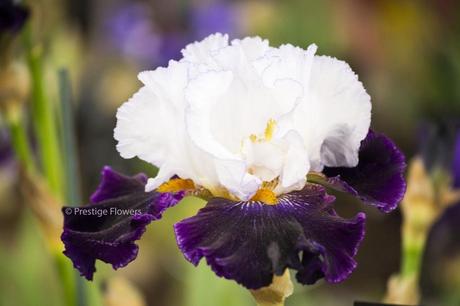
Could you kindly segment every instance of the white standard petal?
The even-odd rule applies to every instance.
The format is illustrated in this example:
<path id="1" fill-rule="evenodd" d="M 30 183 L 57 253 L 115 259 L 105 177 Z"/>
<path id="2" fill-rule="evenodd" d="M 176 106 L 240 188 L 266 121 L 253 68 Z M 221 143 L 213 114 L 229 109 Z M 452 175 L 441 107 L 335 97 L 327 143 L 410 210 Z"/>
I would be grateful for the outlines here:
<path id="1" fill-rule="evenodd" d="M 114 138 L 118 141 L 117 148 L 123 158 L 132 158 L 136 156 L 160 168 L 157 177 L 149 180 L 146 188 L 149 192 L 174 175 L 178 175 L 183 178 L 190 178 L 202 186 L 212 186 L 218 184 L 216 169 L 210 165 L 212 158 L 193 144 L 186 133 L 184 118 L 185 106 L 184 89 L 188 83 L 188 67 L 185 63 L 171 62 L 168 67 L 140 73 L 139 78 L 145 85 L 127 102 L 120 107 L 117 113 L 117 123 L 114 133 Z"/>
<path id="2" fill-rule="evenodd" d="M 236 153 L 231 151 L 221 143 L 216 140 L 213 134 L 213 130 L 211 124 L 211 119 L 213 115 L 213 110 L 222 100 L 222 98 L 228 90 L 233 80 L 233 73 L 229 71 L 222 71 L 220 72 L 209 72 L 201 75 L 196 79 L 191 81 L 186 91 L 186 99 L 188 103 L 185 118 L 188 133 L 192 141 L 202 150 L 213 156 L 216 169 L 220 184 L 225 187 L 234 195 L 242 199 L 247 199 L 256 192 L 261 182 L 258 178 L 247 173 L 247 168 L 245 163 Z"/>
<path id="3" fill-rule="evenodd" d="M 358 76 L 353 72 L 348 64 L 331 57 L 321 56 L 317 56 L 314 61 L 312 70 L 311 85 L 311 89 L 312 99 L 317 101 L 318 111 L 323 116 L 324 120 L 321 124 L 323 132 L 324 140 L 320 147 L 321 161 L 325 166 L 336 167 L 340 166 L 349 167 L 353 167 L 357 165 L 358 161 L 358 152 L 361 142 L 366 136 L 370 127 L 371 113 L 371 104 L 370 97 L 367 93 L 362 83 L 358 80 Z"/>
<path id="4" fill-rule="evenodd" d="M 271 50 L 270 57 L 262 58 L 260 62 L 264 62 L 271 58 L 275 58 L 263 73 L 264 82 L 267 84 L 271 84 L 280 79 L 292 79 L 304 84 L 309 84 L 310 76 L 315 53 L 317 49 L 317 46 L 313 44 L 308 47 L 307 50 L 287 44 Z"/>
<path id="5" fill-rule="evenodd" d="M 138 74 L 138 78 L 145 86 L 149 88 L 158 96 L 166 100 L 173 106 L 179 108 L 183 107 L 183 98 L 184 90 L 188 82 L 188 67 L 186 64 L 175 61 L 170 61 L 168 67 L 160 67 L 152 71 L 144 71 Z"/>
<path id="6" fill-rule="evenodd" d="M 220 100 L 222 95 L 227 92 L 233 79 L 233 74 L 229 71 L 214 72 L 204 73 L 194 80 L 190 82 L 185 94 L 188 103 L 185 115 L 187 130 L 192 140 L 197 146 L 216 157 L 226 159 L 234 159 L 238 157 L 229 151 L 220 143 L 215 140 L 212 134 L 211 119 L 213 109 Z"/>
<path id="7" fill-rule="evenodd" d="M 170 137 L 173 137 L 172 131 L 168 128 L 175 119 L 173 112 L 169 111 L 166 106 L 162 104 L 156 95 L 148 87 L 142 87 L 136 94 L 119 108 L 117 112 L 117 124 L 114 131 L 114 137 L 118 142 L 117 149 L 123 158 L 132 158 L 136 156 L 157 166 L 161 166 L 168 154 L 169 142 Z M 159 118 L 153 121 L 152 118 Z"/>
<path id="8" fill-rule="evenodd" d="M 240 47 L 240 48 L 246 57 L 249 61 L 253 61 L 263 57 L 271 48 L 268 41 L 257 36 L 255 37 L 247 37 L 243 39 L 236 39 L 232 40 L 231 45 Z"/>
<path id="9" fill-rule="evenodd" d="M 357 76 L 345 62 L 327 56 L 314 56 L 310 79 L 305 95 L 303 99 L 289 117 L 283 119 L 279 126 L 284 130 L 295 129 L 302 136 L 310 161 L 311 171 L 321 171 L 324 166 L 338 167 L 336 166 L 353 167 L 358 163 L 358 152 L 361 142 L 366 136 L 370 126 L 371 110 L 370 98 Z"/>
<path id="10" fill-rule="evenodd" d="M 308 154 L 304 146 L 302 137 L 296 131 L 292 130 L 279 139 L 277 135 L 270 139 L 252 140 L 247 140 L 244 144 L 244 151 L 250 172 L 267 183 L 279 177 L 279 183 L 277 187 L 274 191 L 279 194 L 302 188 L 306 181 L 306 176 L 310 168 Z"/>
<path id="11" fill-rule="evenodd" d="M 310 167 L 309 158 L 301 137 L 296 131 L 292 130 L 287 133 L 282 139 L 287 143 L 287 151 L 285 155 L 285 160 L 280 179 L 282 188 L 287 192 L 297 188 L 302 188 L 305 183 L 307 174 L 308 174 Z"/>
<path id="12" fill-rule="evenodd" d="M 161 167 L 160 167 L 156 177 L 152 178 L 149 178 L 145 187 L 145 192 L 150 192 L 154 190 L 160 186 L 163 183 L 167 181 L 176 174 L 176 172 L 173 167 L 170 167 L 170 166 L 166 164 Z"/>
<path id="13" fill-rule="evenodd" d="M 183 60 L 192 63 L 197 64 L 201 64 L 212 63 L 212 54 L 221 49 L 228 46 L 228 34 L 215 33 L 215 34 L 210 35 L 201 41 L 192 43 L 188 45 L 182 50 Z"/>

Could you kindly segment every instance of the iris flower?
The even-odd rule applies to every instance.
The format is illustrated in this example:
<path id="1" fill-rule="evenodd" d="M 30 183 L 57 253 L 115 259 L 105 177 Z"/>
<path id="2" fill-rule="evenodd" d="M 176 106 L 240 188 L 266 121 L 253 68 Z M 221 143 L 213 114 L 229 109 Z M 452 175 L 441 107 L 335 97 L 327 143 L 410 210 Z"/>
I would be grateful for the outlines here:
<path id="1" fill-rule="evenodd" d="M 17 37 L 24 26 L 29 17 L 30 13 L 29 9 L 25 6 L 17 3 L 11 0 L 0 0 L 0 61 L 2 61 L 0 69 L 0 73 L 7 70 L 5 63 L 9 61 L 12 54 L 12 46 L 14 41 Z M 0 83 L 2 82 L 0 75 Z M 4 85 L 5 84 L 0 84 L 0 86 Z M 1 100 L 4 97 L 0 97 Z"/>
<path id="2" fill-rule="evenodd" d="M 18 4 L 11 0 L 0 0 L 0 34 L 8 33 L 12 34 L 16 33 L 21 29 L 28 18 L 29 14 L 29 10 L 25 6 Z"/>
<path id="3" fill-rule="evenodd" d="M 175 205 L 185 196 L 192 195 L 207 199 L 207 204 L 197 214 L 175 224 L 174 229 L 178 246 L 187 260 L 196 266 L 203 257 L 216 275 L 233 280 L 251 290 L 270 285 L 274 276 L 283 274 L 286 269 L 297 270 L 296 277 L 301 284 L 312 284 L 322 278 L 333 284 L 345 280 L 357 265 L 354 258 L 364 235 L 365 213 L 359 213 L 351 219 L 341 218 L 334 210 L 334 196 L 327 193 L 326 187 L 349 193 L 384 212 L 389 212 L 396 208 L 405 191 L 403 175 L 406 159 L 393 142 L 382 134 L 370 130 L 371 110 L 370 98 L 357 76 L 346 63 L 331 57 L 315 55 L 317 47 L 311 44 L 306 50 L 288 44 L 275 48 L 258 36 L 228 41 L 227 35 L 216 34 L 186 46 L 179 61 L 170 61 L 168 67 L 139 73 L 139 78 L 143 85 L 133 97 L 119 108 L 114 136 L 118 142 L 117 149 L 123 158 L 139 158 L 159 168 L 159 174 L 152 179 L 140 174 L 130 177 L 116 172 L 109 167 L 102 169 L 102 180 L 89 205 L 79 208 L 65 208 L 65 222 L 62 237 L 67 255 L 84 277 L 92 280 L 96 258 L 110 264 L 116 269 L 125 266 L 136 257 L 139 248 L 135 244 L 151 221 L 158 220 L 166 209 Z M 135 210 L 133 215 L 109 214 L 100 217 L 91 214 L 91 209 L 113 208 Z M 89 211 L 86 215 L 74 213 L 76 209 Z"/>

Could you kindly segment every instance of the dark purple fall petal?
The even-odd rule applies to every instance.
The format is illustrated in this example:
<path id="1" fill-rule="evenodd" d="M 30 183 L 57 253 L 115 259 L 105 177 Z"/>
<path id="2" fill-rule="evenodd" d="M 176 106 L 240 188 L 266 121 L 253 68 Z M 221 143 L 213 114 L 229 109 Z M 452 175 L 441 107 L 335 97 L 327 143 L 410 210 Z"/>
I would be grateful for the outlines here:
<path id="1" fill-rule="evenodd" d="M 11 33 L 15 33 L 19 31 L 22 27 L 26 21 L 29 15 L 29 10 L 24 6 L 19 4 L 15 4 L 13 0 L 0 0 L 0 34 L 8 32 Z"/>
<path id="2" fill-rule="evenodd" d="M 144 173 L 140 173 L 132 177 L 128 177 L 112 170 L 109 166 L 104 166 L 104 167 L 101 173 L 102 178 L 100 183 L 98 187 L 95 192 L 91 195 L 90 200 L 94 203 L 98 203 L 108 199 L 115 198 L 130 194 L 135 190 L 143 190 L 145 185 L 147 181 L 147 177 Z"/>
<path id="3" fill-rule="evenodd" d="M 86 279 L 91 280 L 95 271 L 95 264 L 96 258 L 112 265 L 114 269 L 122 268 L 137 257 L 138 247 L 135 243 L 142 235 L 150 222 L 161 218 L 163 212 L 168 208 L 178 203 L 184 195 L 183 191 L 175 194 L 168 193 L 144 192 L 145 176 L 141 174 L 129 177 L 116 172 L 106 166 L 103 170 L 101 184 L 91 198 L 93 203 L 82 207 L 64 207 L 64 229 L 61 238 L 65 246 L 64 254 L 71 259 L 75 267 Z"/>
<path id="4" fill-rule="evenodd" d="M 323 172 L 328 178 L 328 186 L 338 190 L 350 193 L 356 196 L 364 202 L 375 206 L 380 210 L 384 212 L 389 212 L 396 208 L 398 204 L 403 198 L 406 188 L 406 183 L 404 179 L 404 173 L 406 166 L 404 155 L 388 137 L 370 130 L 366 138 L 362 141 L 359 153 L 359 162 L 357 166 L 352 168 L 340 167 L 326 167 Z"/>
<path id="5" fill-rule="evenodd" d="M 334 213 L 330 205 L 335 198 L 326 194 L 324 187 L 317 185 L 309 184 L 302 190 L 289 193 L 279 197 L 279 203 L 275 205 L 267 205 L 260 202 L 238 202 L 221 198 L 214 198 L 194 216 L 174 225 L 177 242 L 186 259 L 196 266 L 203 257 L 218 276 L 233 280 L 249 289 L 256 289 L 270 285 L 274 274 L 281 276 L 287 267 L 297 270 L 297 280 L 304 284 L 312 284 L 323 277 L 329 282 L 339 282 L 347 278 L 356 266 L 354 258 L 359 244 L 363 238 L 365 215 L 361 213 L 351 220 L 343 219 Z"/>

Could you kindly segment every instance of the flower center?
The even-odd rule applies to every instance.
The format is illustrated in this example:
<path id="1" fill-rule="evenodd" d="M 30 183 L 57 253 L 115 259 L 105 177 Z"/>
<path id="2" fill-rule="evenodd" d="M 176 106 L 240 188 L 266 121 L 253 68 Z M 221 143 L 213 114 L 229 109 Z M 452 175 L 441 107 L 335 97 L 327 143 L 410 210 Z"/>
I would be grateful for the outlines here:
<path id="1" fill-rule="evenodd" d="M 262 187 L 256 193 L 251 199 L 251 201 L 263 202 L 264 204 L 271 205 L 276 205 L 278 202 L 277 198 L 275 194 L 271 189 Z"/>
<path id="2" fill-rule="evenodd" d="M 195 189 L 195 185 L 193 181 L 190 179 L 186 179 L 174 178 L 176 179 L 171 179 L 168 181 L 160 185 L 157 189 L 157 191 L 162 193 L 173 192 L 177 192 L 187 190 L 191 190 Z"/>
<path id="3" fill-rule="evenodd" d="M 258 136 L 254 134 L 252 134 L 249 136 L 250 140 L 254 143 L 259 142 L 269 141 L 272 139 L 273 135 L 276 125 L 276 121 L 273 119 L 269 119 L 267 122 L 264 132 L 263 136 L 261 137 Z"/>

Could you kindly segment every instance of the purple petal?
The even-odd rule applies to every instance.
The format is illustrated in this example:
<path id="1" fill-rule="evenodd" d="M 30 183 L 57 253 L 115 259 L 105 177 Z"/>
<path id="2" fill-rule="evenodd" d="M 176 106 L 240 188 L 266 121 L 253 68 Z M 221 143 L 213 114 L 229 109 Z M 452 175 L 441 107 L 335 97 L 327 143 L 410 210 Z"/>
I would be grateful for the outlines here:
<path id="1" fill-rule="evenodd" d="M 370 130 L 366 138 L 362 141 L 359 153 L 359 162 L 357 166 L 352 168 L 340 167 L 331 168 L 327 167 L 322 171 L 328 178 L 328 186 L 338 190 L 348 192 L 358 197 L 364 202 L 375 206 L 384 212 L 389 212 L 397 207 L 398 203 L 402 200 L 406 189 L 406 183 L 404 177 L 404 172 L 406 167 L 405 158 L 402 153 L 391 140 L 382 134 L 376 133 Z"/>
<path id="2" fill-rule="evenodd" d="M 184 192 L 172 193 L 144 192 L 145 176 L 141 174 L 131 177 L 125 176 L 114 171 L 108 167 L 104 167 L 101 184 L 93 195 L 91 205 L 80 207 L 64 207 L 64 229 L 61 238 L 65 246 L 64 254 L 72 260 L 74 267 L 80 271 L 81 275 L 91 280 L 95 271 L 95 260 L 98 259 L 111 264 L 116 269 L 123 267 L 136 258 L 138 251 L 138 247 L 135 243 L 142 235 L 150 222 L 161 218 L 163 212 L 168 208 L 177 204 L 184 195 Z"/>
<path id="3" fill-rule="evenodd" d="M 427 242 L 429 253 L 434 255 L 433 258 L 439 258 L 443 256 L 449 256 L 460 252 L 460 238 L 458 234 L 460 219 L 460 201 L 446 209 L 432 227 L 429 234 Z"/>
<path id="4" fill-rule="evenodd" d="M 114 171 L 108 166 L 104 166 L 104 167 L 101 173 L 102 177 L 101 182 L 95 192 L 91 195 L 90 200 L 94 203 L 98 203 L 108 199 L 120 197 L 125 195 L 130 194 L 134 191 L 143 191 L 145 185 L 147 181 L 147 178 L 145 174 L 141 173 L 131 177 L 126 176 Z"/>
<path id="5" fill-rule="evenodd" d="M 326 194 L 324 188 L 318 185 L 309 184 L 303 190 L 293 192 L 279 197 L 279 203 L 275 205 L 267 205 L 260 202 L 236 202 L 221 198 L 214 198 L 195 216 L 181 221 L 174 226 L 178 244 L 186 259 L 196 266 L 203 256 L 218 276 L 234 280 L 249 289 L 256 289 L 270 285 L 274 274 L 281 275 L 287 267 L 297 270 L 297 280 L 304 284 L 312 284 L 323 277 L 329 282 L 339 282 L 347 278 L 356 266 L 354 257 L 364 234 L 364 224 L 365 216 L 361 213 L 349 221 L 334 214 L 330 204 L 335 198 Z"/>
<path id="6" fill-rule="evenodd" d="M 451 279 L 444 277 L 447 267 L 455 267 L 445 263 L 453 263 L 460 255 L 460 238 L 459 234 L 460 214 L 460 201 L 446 209 L 432 227 L 429 232 L 423 257 L 421 278 L 420 282 L 426 288 L 431 288 L 430 292 L 434 292 L 443 286 L 447 286 L 451 283 Z"/>

